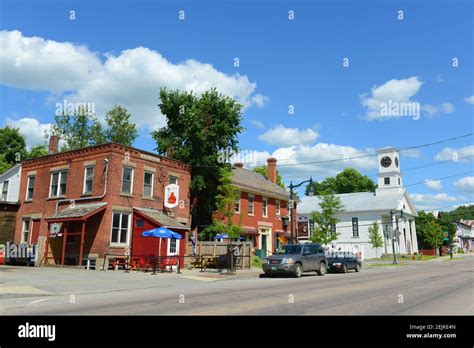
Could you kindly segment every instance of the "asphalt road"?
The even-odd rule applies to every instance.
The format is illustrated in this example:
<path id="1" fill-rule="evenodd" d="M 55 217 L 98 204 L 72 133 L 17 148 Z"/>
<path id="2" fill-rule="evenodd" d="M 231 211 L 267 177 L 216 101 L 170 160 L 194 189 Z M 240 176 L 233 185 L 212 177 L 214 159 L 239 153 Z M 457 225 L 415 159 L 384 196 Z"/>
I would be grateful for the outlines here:
<path id="1" fill-rule="evenodd" d="M 221 280 L 198 280 L 194 277 L 120 273 L 57 269 L 29 269 L 25 272 L 18 268 L 4 272 L 0 281 L 0 314 L 13 315 L 17 314 L 102 315 L 124 314 L 149 315 L 305 315 L 474 315 L 474 257 L 468 257 L 462 260 L 435 262 L 419 262 L 415 264 L 396 267 L 376 267 L 346 274 L 329 274 L 323 277 L 310 273 L 299 279 L 289 278 L 260 278 L 256 276 L 238 277 Z"/>

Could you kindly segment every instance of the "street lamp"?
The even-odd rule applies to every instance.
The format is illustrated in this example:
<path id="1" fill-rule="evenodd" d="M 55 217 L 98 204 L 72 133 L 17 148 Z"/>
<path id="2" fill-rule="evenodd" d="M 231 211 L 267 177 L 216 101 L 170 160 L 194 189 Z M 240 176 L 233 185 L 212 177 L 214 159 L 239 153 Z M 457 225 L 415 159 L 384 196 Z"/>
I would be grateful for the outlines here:
<path id="1" fill-rule="evenodd" d="M 393 259 L 393 264 L 397 264 L 395 248 L 395 238 L 396 240 L 395 232 L 393 229 L 393 217 L 399 213 L 400 213 L 400 217 L 404 222 L 405 218 L 404 214 L 403 209 L 399 211 L 395 210 L 391 210 L 390 213 L 391 219 L 390 223 L 391 223 L 392 245 Z M 397 232 L 400 233 L 398 230 L 398 228 L 397 227 Z"/>
<path id="2" fill-rule="evenodd" d="M 291 231 L 290 238 L 290 244 L 293 244 L 294 228 L 293 214 L 294 204 L 294 200 L 293 202 L 294 194 L 294 189 L 297 188 L 306 183 L 309 183 L 310 187 L 308 193 L 311 197 L 314 191 L 312 183 L 313 183 L 312 177 L 310 177 L 310 179 L 299 183 L 299 184 L 294 185 L 291 181 L 289 186 L 290 190 L 290 219 L 291 223 L 290 230 Z"/>

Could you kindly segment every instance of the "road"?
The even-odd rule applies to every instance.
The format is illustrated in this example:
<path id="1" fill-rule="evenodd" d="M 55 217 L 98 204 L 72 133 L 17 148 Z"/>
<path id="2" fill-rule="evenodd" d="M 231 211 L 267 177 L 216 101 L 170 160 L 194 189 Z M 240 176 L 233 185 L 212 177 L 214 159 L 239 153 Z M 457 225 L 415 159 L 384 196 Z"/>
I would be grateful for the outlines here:
<path id="1" fill-rule="evenodd" d="M 284 315 L 474 315 L 474 257 L 467 257 L 461 260 L 437 262 L 427 261 L 404 266 L 364 268 L 360 273 L 330 274 L 323 277 L 308 273 L 299 279 L 291 278 L 259 278 L 255 276 L 235 277 L 218 280 L 172 275 L 127 274 L 122 272 L 99 272 L 65 269 L 43 268 L 39 269 L 11 268 L 7 270 L 0 269 L 0 315 L 31 314 L 88 315 L 92 314 L 121 315 Z"/>

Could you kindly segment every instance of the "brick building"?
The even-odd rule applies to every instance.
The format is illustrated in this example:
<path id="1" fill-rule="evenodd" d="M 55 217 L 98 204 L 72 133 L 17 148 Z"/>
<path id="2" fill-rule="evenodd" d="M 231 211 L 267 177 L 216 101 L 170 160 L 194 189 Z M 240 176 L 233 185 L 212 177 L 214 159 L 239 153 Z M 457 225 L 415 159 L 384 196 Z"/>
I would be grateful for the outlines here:
<path id="1" fill-rule="evenodd" d="M 78 265 L 82 263 L 83 258 L 95 258 L 100 263 L 107 255 L 142 254 L 156 254 L 157 250 L 156 243 L 149 238 L 145 240 L 139 234 L 143 229 L 165 226 L 181 234 L 187 240 L 190 223 L 189 206 L 189 185 L 191 177 L 191 167 L 182 162 L 137 149 L 113 143 L 108 143 L 65 152 L 57 153 L 58 137 L 50 137 L 50 155 L 23 161 L 19 195 L 20 206 L 15 231 L 15 243 L 37 243 L 41 237 L 45 243 L 44 252 L 39 255 L 45 263 Z M 179 184 L 178 206 L 171 209 L 164 207 L 165 187 L 169 184 Z M 174 255 L 178 253 L 184 255 L 185 243 L 178 240 L 163 240 L 161 255 Z"/>
<path id="2" fill-rule="evenodd" d="M 287 242 L 290 236 L 289 202 L 290 196 L 288 191 L 276 184 L 277 172 L 276 161 L 275 157 L 267 159 L 268 181 L 263 175 L 244 168 L 242 163 L 235 163 L 232 169 L 232 181 L 235 186 L 239 188 L 240 193 L 240 197 L 235 203 L 235 213 L 232 220 L 236 224 L 241 224 L 245 233 L 244 238 L 248 241 L 252 241 L 255 249 L 262 250 L 260 255 L 264 256 L 274 251 L 278 246 Z M 296 217 L 296 205 L 292 215 Z"/>

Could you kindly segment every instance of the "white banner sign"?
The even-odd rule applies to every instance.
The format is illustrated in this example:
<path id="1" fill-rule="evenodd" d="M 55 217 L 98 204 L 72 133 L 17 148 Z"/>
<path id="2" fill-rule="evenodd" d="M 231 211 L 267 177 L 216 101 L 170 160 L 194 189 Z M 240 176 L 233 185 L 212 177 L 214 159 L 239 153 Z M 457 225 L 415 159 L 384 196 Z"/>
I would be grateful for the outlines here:
<path id="1" fill-rule="evenodd" d="M 165 187 L 165 204 L 164 202 L 165 207 L 169 208 L 173 208 L 179 205 L 179 186 L 176 184 L 170 184 Z"/>

